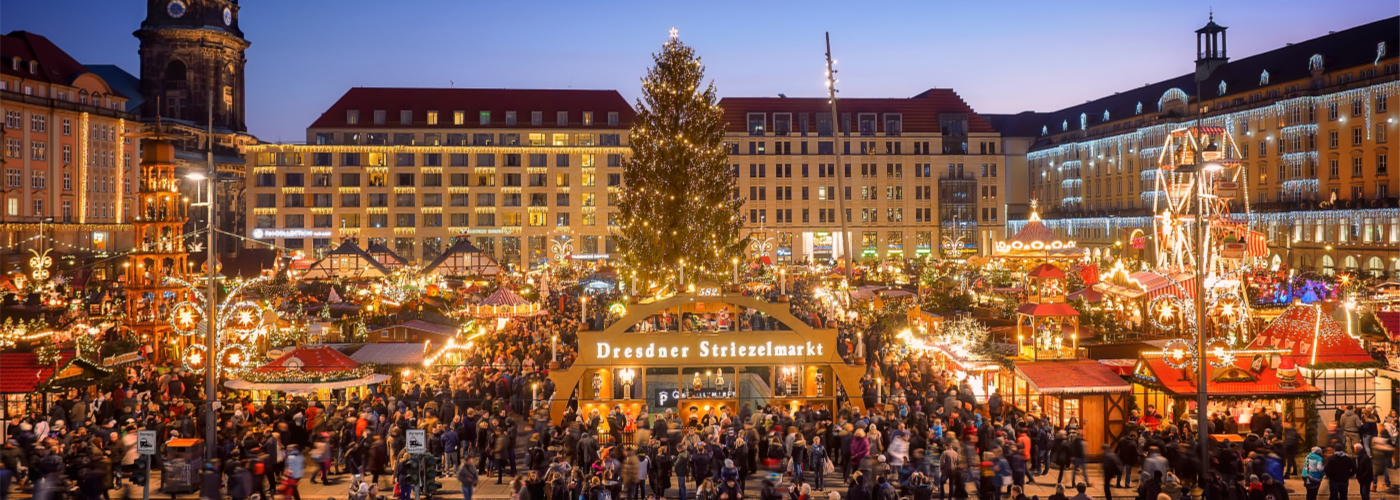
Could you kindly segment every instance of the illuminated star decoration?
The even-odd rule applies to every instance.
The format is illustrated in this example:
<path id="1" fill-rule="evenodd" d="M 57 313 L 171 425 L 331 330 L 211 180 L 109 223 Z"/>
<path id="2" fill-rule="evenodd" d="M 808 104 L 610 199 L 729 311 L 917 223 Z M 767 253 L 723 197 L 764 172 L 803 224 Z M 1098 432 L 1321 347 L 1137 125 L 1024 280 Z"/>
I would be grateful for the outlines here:
<path id="1" fill-rule="evenodd" d="M 1163 303 L 1159 305 L 1158 313 L 1159 321 L 1164 323 L 1171 320 L 1175 312 L 1174 307 L 1169 303 Z"/>
<path id="2" fill-rule="evenodd" d="M 203 251 L 203 243 L 199 242 L 195 242 L 190 244 L 188 248 L 191 253 L 197 253 Z"/>
<path id="3" fill-rule="evenodd" d="M 674 27 L 672 27 L 669 31 L 669 35 L 671 40 L 677 40 L 678 38 L 678 31 L 679 30 Z"/>
<path id="4" fill-rule="evenodd" d="M 177 320 L 182 326 L 182 327 L 187 329 L 193 327 L 195 319 L 192 311 L 187 308 L 182 308 L 177 314 Z"/>

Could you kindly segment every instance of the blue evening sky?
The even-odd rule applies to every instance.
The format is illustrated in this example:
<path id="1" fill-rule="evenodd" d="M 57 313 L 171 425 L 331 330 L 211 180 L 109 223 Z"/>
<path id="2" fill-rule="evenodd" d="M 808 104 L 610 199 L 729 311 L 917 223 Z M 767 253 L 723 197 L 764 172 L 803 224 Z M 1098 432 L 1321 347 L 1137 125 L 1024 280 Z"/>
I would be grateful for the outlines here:
<path id="1" fill-rule="evenodd" d="M 1081 1 L 1025 1 L 797 2 L 716 0 L 704 2 L 349 0 L 251 0 L 242 2 L 241 27 L 252 44 L 247 53 L 247 121 L 250 131 L 265 141 L 303 141 L 307 126 L 351 86 L 477 87 L 618 89 L 630 102 L 639 94 L 640 80 L 671 26 L 678 28 L 683 41 L 697 48 L 722 96 L 822 96 L 823 31 L 831 31 L 843 97 L 907 97 L 931 87 L 952 87 L 978 112 L 999 113 L 1052 110 L 1191 71 L 1195 47 L 1193 30 L 1203 25 L 1212 5 L 1219 23 L 1229 27 L 1229 55 L 1238 58 L 1399 14 L 1395 0 Z M 145 16 L 146 2 L 138 0 L 0 0 L 0 31 L 27 30 L 47 36 L 82 63 L 114 63 L 138 74 L 138 41 L 131 34 Z"/>

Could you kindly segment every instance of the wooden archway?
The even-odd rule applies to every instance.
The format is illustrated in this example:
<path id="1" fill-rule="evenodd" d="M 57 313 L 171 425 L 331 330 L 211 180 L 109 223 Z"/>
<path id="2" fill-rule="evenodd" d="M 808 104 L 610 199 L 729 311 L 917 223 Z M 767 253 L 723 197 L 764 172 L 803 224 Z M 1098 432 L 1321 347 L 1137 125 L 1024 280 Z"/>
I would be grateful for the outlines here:
<path id="1" fill-rule="evenodd" d="M 649 303 L 631 305 L 623 317 L 603 331 L 579 331 L 579 357 L 569 368 L 550 371 L 549 375 L 558 391 L 550 405 L 551 420 L 562 418 L 573 390 L 579 389 L 581 408 L 585 401 L 622 402 L 608 398 L 596 400 L 588 397 L 579 384 L 587 374 L 617 367 L 728 367 L 738 364 L 765 365 L 794 364 L 828 366 L 836 377 L 835 384 L 843 389 L 851 403 L 861 405 L 859 381 L 865 367 L 846 364 L 837 351 L 837 330 L 812 328 L 792 314 L 787 303 L 768 302 L 743 295 L 723 292 L 717 287 L 701 287 L 698 293 L 679 294 Z M 650 317 L 668 311 L 679 312 L 698 305 L 723 304 L 738 308 L 749 308 L 776 319 L 784 329 L 752 331 L 629 331 Z"/>

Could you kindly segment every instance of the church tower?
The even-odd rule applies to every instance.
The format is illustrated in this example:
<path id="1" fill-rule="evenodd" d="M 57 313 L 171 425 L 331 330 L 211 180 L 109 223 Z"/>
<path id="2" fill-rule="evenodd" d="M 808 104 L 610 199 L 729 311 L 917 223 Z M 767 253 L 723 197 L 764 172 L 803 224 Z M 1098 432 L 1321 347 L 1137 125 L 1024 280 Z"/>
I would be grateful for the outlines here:
<path id="1" fill-rule="evenodd" d="M 244 147 L 259 141 L 247 133 L 245 110 L 245 52 L 249 45 L 240 28 L 238 0 L 147 0 L 147 16 L 134 34 L 140 41 L 140 83 L 143 100 L 141 115 L 148 131 L 152 131 L 158 121 L 164 124 L 157 133 L 171 138 L 177 177 L 206 170 L 210 152 L 217 172 L 215 209 L 220 229 L 227 233 L 239 234 L 245 226 L 246 204 L 243 199 L 246 184 Z M 207 227 L 208 210 L 196 210 L 191 212 L 186 232 Z M 197 202 L 206 201 L 209 194 L 186 184 L 182 194 Z M 220 235 L 220 248 L 235 251 L 242 245 L 231 237 Z M 212 138 L 210 133 L 212 104 Z"/>
<path id="2" fill-rule="evenodd" d="M 217 132 L 246 132 L 244 90 L 245 51 L 249 45 L 239 27 L 239 6 L 236 0 L 148 0 L 148 10 L 146 18 L 134 34 L 140 41 L 140 82 L 144 99 L 142 117 L 162 116 L 165 121 L 203 126 L 207 123 L 209 91 L 214 91 L 214 127 Z"/>

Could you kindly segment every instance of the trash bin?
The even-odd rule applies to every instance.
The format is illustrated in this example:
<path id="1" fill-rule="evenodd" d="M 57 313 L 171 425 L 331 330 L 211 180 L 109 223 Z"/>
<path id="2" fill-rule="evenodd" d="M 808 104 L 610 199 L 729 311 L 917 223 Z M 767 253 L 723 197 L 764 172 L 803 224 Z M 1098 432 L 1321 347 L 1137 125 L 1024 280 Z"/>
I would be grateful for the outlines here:
<path id="1" fill-rule="evenodd" d="M 204 445 L 202 439 L 191 439 L 187 438 L 170 440 L 166 445 L 165 458 L 162 469 L 162 484 L 160 490 L 165 493 L 174 494 L 196 492 L 200 490 L 200 473 L 202 469 L 204 460 Z"/>

